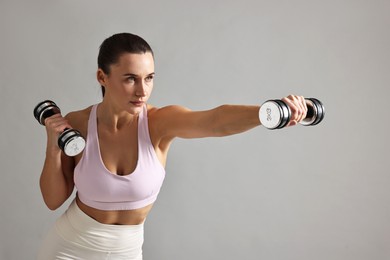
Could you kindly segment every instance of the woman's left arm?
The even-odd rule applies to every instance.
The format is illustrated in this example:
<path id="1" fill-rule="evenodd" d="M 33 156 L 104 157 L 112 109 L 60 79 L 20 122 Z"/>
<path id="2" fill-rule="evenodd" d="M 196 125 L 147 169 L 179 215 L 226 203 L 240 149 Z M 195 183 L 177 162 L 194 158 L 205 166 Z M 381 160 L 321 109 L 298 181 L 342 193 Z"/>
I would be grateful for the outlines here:
<path id="1" fill-rule="evenodd" d="M 162 108 L 155 112 L 159 119 L 157 120 L 159 126 L 158 128 L 161 135 L 170 139 L 175 137 L 186 138 L 217 137 L 237 134 L 243 132 L 260 125 L 258 114 L 260 106 L 227 105 L 222 105 L 213 109 L 204 111 L 193 111 L 185 107 L 172 105 Z"/>
<path id="2" fill-rule="evenodd" d="M 259 117 L 259 112 L 260 106 L 236 105 L 223 105 L 209 110 L 201 111 L 193 111 L 184 107 L 172 105 L 158 109 L 155 112 L 156 120 L 154 120 L 160 136 L 164 138 L 172 139 L 176 137 L 185 138 L 220 137 L 241 133 L 249 130 L 261 124 Z M 304 97 L 291 95 L 282 99 L 291 109 L 291 120 L 287 126 L 291 126 L 295 125 L 303 119 L 306 115 L 307 109 Z"/>

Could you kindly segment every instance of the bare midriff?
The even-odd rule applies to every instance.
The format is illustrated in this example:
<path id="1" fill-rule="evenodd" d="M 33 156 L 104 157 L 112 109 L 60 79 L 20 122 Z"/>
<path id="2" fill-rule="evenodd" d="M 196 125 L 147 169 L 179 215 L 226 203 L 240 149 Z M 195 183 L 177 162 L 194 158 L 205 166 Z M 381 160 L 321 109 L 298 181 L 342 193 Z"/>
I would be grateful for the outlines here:
<path id="1" fill-rule="evenodd" d="M 148 214 L 152 208 L 153 204 L 151 204 L 142 208 L 131 210 L 101 210 L 87 206 L 87 205 L 80 201 L 80 200 L 77 196 L 76 200 L 78 207 L 86 214 L 90 217 L 102 224 L 117 225 L 135 225 L 142 224 L 145 220 Z"/>

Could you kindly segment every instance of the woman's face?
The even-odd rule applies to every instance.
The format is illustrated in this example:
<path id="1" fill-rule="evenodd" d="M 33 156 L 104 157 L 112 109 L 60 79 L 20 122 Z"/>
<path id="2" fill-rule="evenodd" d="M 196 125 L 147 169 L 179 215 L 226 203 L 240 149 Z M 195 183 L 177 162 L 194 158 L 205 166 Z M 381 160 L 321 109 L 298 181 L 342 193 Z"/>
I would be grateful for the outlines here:
<path id="1" fill-rule="evenodd" d="M 141 112 L 143 106 L 149 98 L 153 89 L 154 69 L 154 60 L 151 52 L 141 54 L 125 53 L 120 56 L 118 62 L 115 64 L 110 65 L 110 72 L 108 75 L 99 69 L 98 74 L 98 80 L 106 89 L 105 97 L 111 100 L 118 109 L 123 109 L 133 114 Z M 100 79 L 103 77 L 103 81 Z"/>

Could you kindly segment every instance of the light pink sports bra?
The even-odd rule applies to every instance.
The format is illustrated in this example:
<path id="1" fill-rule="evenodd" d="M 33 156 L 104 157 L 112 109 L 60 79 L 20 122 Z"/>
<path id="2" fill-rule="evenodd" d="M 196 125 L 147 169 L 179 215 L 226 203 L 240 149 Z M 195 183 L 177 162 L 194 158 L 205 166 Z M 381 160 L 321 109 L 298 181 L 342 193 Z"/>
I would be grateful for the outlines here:
<path id="1" fill-rule="evenodd" d="M 129 175 L 122 176 L 111 173 L 105 166 L 101 157 L 97 131 L 97 118 L 96 113 L 97 105 L 94 105 L 90 113 L 88 124 L 88 133 L 86 141 L 86 146 L 83 152 L 82 158 L 76 166 L 74 172 L 74 180 L 79 199 L 85 204 L 91 207 L 102 210 L 129 210 L 141 208 L 155 202 L 163 182 L 165 176 L 165 172 L 164 168 L 158 159 L 151 141 L 149 133 L 147 113 L 147 108 L 145 104 L 143 111 L 139 114 L 138 123 L 138 161 L 135 170 Z"/>

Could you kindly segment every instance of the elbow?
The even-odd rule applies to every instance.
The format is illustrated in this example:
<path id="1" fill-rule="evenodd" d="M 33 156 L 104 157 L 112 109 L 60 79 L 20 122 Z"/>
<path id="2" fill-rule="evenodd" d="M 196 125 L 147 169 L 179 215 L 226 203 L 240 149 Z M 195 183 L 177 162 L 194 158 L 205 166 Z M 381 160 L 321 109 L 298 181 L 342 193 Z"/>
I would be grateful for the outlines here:
<path id="1" fill-rule="evenodd" d="M 56 205 L 52 204 L 51 205 L 46 203 L 47 207 L 52 211 L 54 211 L 60 207 L 60 205 Z"/>
<path id="2" fill-rule="evenodd" d="M 41 189 L 41 192 L 43 200 L 48 209 L 52 210 L 50 211 L 54 211 L 57 209 L 63 204 L 63 200 L 59 199 L 58 194 L 53 194 L 47 191 Z"/>
<path id="3" fill-rule="evenodd" d="M 44 198 L 45 205 L 48 206 L 46 207 L 52 211 L 55 211 L 57 209 L 62 205 L 58 203 L 57 203 L 54 201 L 49 200 Z"/>
<path id="4" fill-rule="evenodd" d="M 44 202 L 48 209 L 52 210 L 50 211 L 54 211 L 57 209 L 62 206 L 62 205 L 65 201 L 67 197 L 64 192 L 61 192 L 61 190 L 57 188 L 58 189 L 53 190 L 49 188 L 48 189 L 48 185 L 46 185 L 42 182 L 42 178 L 41 180 L 40 185 L 41 190 L 41 194 Z"/>
<path id="5" fill-rule="evenodd" d="M 63 205 L 63 204 L 69 196 L 64 196 L 60 194 L 48 194 L 42 193 L 43 198 L 44 202 L 48 209 L 49 209 L 52 211 L 54 211 Z"/>

